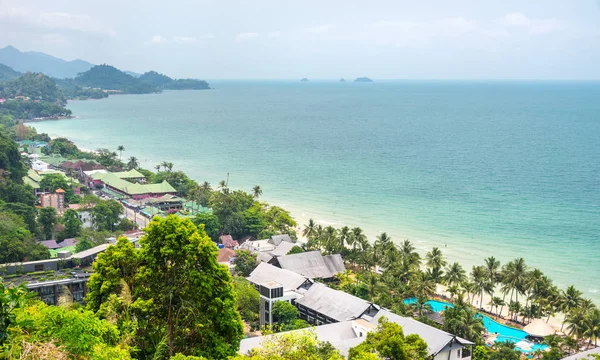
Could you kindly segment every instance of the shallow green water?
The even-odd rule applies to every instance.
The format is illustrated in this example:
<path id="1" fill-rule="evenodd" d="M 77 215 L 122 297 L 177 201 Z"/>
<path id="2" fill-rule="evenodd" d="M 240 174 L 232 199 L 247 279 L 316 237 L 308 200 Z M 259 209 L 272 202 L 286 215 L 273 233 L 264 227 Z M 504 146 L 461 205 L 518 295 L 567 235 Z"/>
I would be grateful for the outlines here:
<path id="1" fill-rule="evenodd" d="M 213 82 L 211 91 L 166 92 L 162 94 L 112 96 L 106 100 L 73 102 L 69 106 L 80 119 L 36 123 L 37 130 L 69 137 L 85 148 L 115 147 L 121 143 L 127 150 L 122 156 L 136 155 L 147 169 L 166 159 L 198 180 L 215 184 L 230 172 L 229 186 L 249 189 L 259 183 L 264 190 L 264 199 L 290 208 L 300 220 L 311 216 L 322 223 L 363 227 L 372 235 L 385 230 L 396 240 L 412 239 L 423 252 L 438 245 L 450 259 L 473 265 L 491 254 L 504 261 L 523 255 L 531 266 L 539 267 L 562 286 L 574 283 L 588 296 L 599 302 L 600 248 L 600 83 L 454 82 L 379 82 L 367 84 L 312 82 Z"/>

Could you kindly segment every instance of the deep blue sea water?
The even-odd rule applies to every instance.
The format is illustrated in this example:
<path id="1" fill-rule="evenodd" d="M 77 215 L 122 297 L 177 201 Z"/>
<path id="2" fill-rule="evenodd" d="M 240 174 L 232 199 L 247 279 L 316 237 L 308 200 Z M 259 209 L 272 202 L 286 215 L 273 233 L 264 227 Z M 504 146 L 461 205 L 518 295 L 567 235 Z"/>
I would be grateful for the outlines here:
<path id="1" fill-rule="evenodd" d="M 564 82 L 395 82 L 356 83 L 277 81 L 212 81 L 213 90 L 169 92 L 150 95 L 123 95 L 95 101 L 75 101 L 68 104 L 78 119 L 35 123 L 39 131 L 66 136 L 87 149 L 125 147 L 124 157 L 135 155 L 147 169 L 162 161 L 170 161 L 197 180 L 215 184 L 229 174 L 230 187 L 250 189 L 255 183 L 263 186 L 264 200 L 289 207 L 302 224 L 310 217 L 327 224 L 361 226 L 373 237 L 384 230 L 397 241 L 409 238 L 424 252 L 438 245 L 451 261 L 460 261 L 470 266 L 493 254 L 503 262 L 520 256 L 552 277 L 560 287 L 575 283 L 587 296 L 600 301 L 600 83 Z"/>

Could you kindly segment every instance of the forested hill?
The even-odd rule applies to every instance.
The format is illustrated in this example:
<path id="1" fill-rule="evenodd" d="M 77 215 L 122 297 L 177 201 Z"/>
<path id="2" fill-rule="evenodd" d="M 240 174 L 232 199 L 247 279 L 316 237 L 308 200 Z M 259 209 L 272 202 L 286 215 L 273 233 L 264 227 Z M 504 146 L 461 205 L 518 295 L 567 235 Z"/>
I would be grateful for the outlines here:
<path id="1" fill-rule="evenodd" d="M 173 79 L 163 74 L 158 73 L 155 71 L 150 71 L 143 74 L 139 79 L 144 82 L 153 86 L 159 89 L 180 90 L 197 90 L 210 89 L 209 85 L 206 81 L 202 80 L 190 79 Z"/>
<path id="2" fill-rule="evenodd" d="M 166 89 L 178 90 L 195 89 L 211 89 L 206 81 L 191 79 L 179 79 L 175 80 L 165 75 L 153 71 L 147 72 L 138 78 L 129 75 L 112 66 L 103 64 L 96 66 L 78 76 L 74 80 L 79 86 L 94 88 L 100 88 L 106 90 L 116 90 L 125 93 L 129 93 L 140 94 L 156 92 Z"/>
<path id="3" fill-rule="evenodd" d="M 9 81 L 0 83 L 0 96 L 8 99 L 20 97 L 24 97 L 39 101 L 63 104 L 65 103 L 66 99 L 62 91 L 58 88 L 54 79 L 40 73 L 26 73 Z"/>
<path id="4" fill-rule="evenodd" d="M 4 81 L 11 80 L 20 76 L 21 74 L 10 67 L 3 64 L 0 64 L 0 82 Z"/>
<path id="5" fill-rule="evenodd" d="M 142 94 L 155 92 L 157 89 L 153 86 L 121 71 L 113 66 L 104 64 L 92 67 L 91 69 L 78 75 L 75 79 L 76 83 L 81 86 L 95 88 L 100 88 L 106 90 L 116 90 L 125 93 Z"/>

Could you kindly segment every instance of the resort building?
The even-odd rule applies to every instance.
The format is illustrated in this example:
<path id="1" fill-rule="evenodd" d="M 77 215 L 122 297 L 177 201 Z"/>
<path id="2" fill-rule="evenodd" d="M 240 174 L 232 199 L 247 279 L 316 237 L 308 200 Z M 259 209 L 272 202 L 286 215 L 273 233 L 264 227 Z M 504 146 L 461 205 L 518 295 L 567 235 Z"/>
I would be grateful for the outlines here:
<path id="1" fill-rule="evenodd" d="M 65 208 L 64 197 L 64 190 L 59 188 L 55 192 L 54 194 L 46 193 L 42 193 L 39 198 L 41 207 L 50 207 L 54 208 L 59 215 L 63 213 Z"/>
<path id="2" fill-rule="evenodd" d="M 282 235 L 275 235 L 268 239 L 248 241 L 244 241 L 240 246 L 240 249 L 244 249 L 252 252 L 256 254 L 259 261 L 268 263 L 275 264 L 274 258 L 285 255 L 296 245 L 288 234 Z"/>
<path id="3" fill-rule="evenodd" d="M 296 306 L 302 319 L 313 325 L 319 340 L 328 341 L 344 355 L 347 355 L 349 349 L 363 342 L 367 333 L 376 329 L 379 319 L 383 317 L 402 326 L 405 335 L 416 334 L 426 341 L 430 358 L 436 360 L 448 360 L 471 359 L 473 343 L 410 318 L 399 316 L 377 305 L 344 292 L 327 287 L 295 272 L 264 263 L 260 263 L 247 279 L 256 286 L 260 294 L 260 326 L 272 324 L 273 320 L 271 310 L 274 303 L 278 301 L 286 301 Z M 250 350 L 261 346 L 264 337 L 255 337 L 242 340 L 239 353 L 245 354 Z M 278 334 L 267 336 L 280 336 Z"/>
<path id="4" fill-rule="evenodd" d="M 110 196 L 117 199 L 126 198 L 130 198 L 135 200 L 139 200 L 153 197 L 156 198 L 166 195 L 175 195 L 178 191 L 165 181 L 155 184 L 147 184 L 127 181 L 129 180 L 145 182 L 143 175 L 135 170 L 130 171 L 113 173 L 103 171 L 94 171 L 84 172 L 86 179 L 86 184 L 91 188 L 100 188 Z"/>
<path id="5" fill-rule="evenodd" d="M 37 294 L 42 301 L 49 305 L 57 305 L 60 297 L 66 290 L 71 294 L 73 302 L 83 303 L 88 290 L 86 285 L 90 275 L 89 273 L 79 272 L 75 272 L 77 273 L 65 275 L 67 278 L 56 280 L 35 282 L 30 282 L 26 284 L 27 289 Z"/>
<path id="6" fill-rule="evenodd" d="M 572 355 L 564 358 L 561 360 L 590 360 L 595 359 L 591 356 L 594 355 L 600 356 L 600 347 L 596 347 L 596 348 L 578 353 L 579 354 Z"/>
<path id="7" fill-rule="evenodd" d="M 346 271 L 341 255 L 337 254 L 324 256 L 318 250 L 290 255 L 276 256 L 271 263 L 284 269 L 292 271 L 309 278 L 329 280 L 333 279 L 336 274 Z"/>

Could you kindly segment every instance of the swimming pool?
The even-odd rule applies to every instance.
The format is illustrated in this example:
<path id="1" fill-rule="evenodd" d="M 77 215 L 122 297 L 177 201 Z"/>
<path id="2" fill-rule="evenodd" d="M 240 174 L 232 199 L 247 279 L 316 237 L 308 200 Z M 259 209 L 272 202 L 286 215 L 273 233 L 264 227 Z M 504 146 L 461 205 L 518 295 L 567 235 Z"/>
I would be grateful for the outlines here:
<path id="1" fill-rule="evenodd" d="M 530 349 L 524 349 L 517 346 L 517 349 L 524 353 L 529 353 L 539 349 L 543 350 L 548 346 L 544 344 L 534 344 L 526 339 L 528 334 L 522 330 L 501 324 L 486 315 L 478 314 L 482 318 L 484 326 L 488 333 L 494 334 L 498 335 L 494 342 L 500 342 L 511 341 L 516 344 L 522 341 L 524 341 L 532 345 Z M 436 300 L 430 300 L 426 302 L 432 307 L 433 312 L 441 312 L 449 307 L 453 307 L 452 304 Z M 411 304 L 416 302 L 416 298 L 409 298 L 404 300 L 404 304 Z"/>

